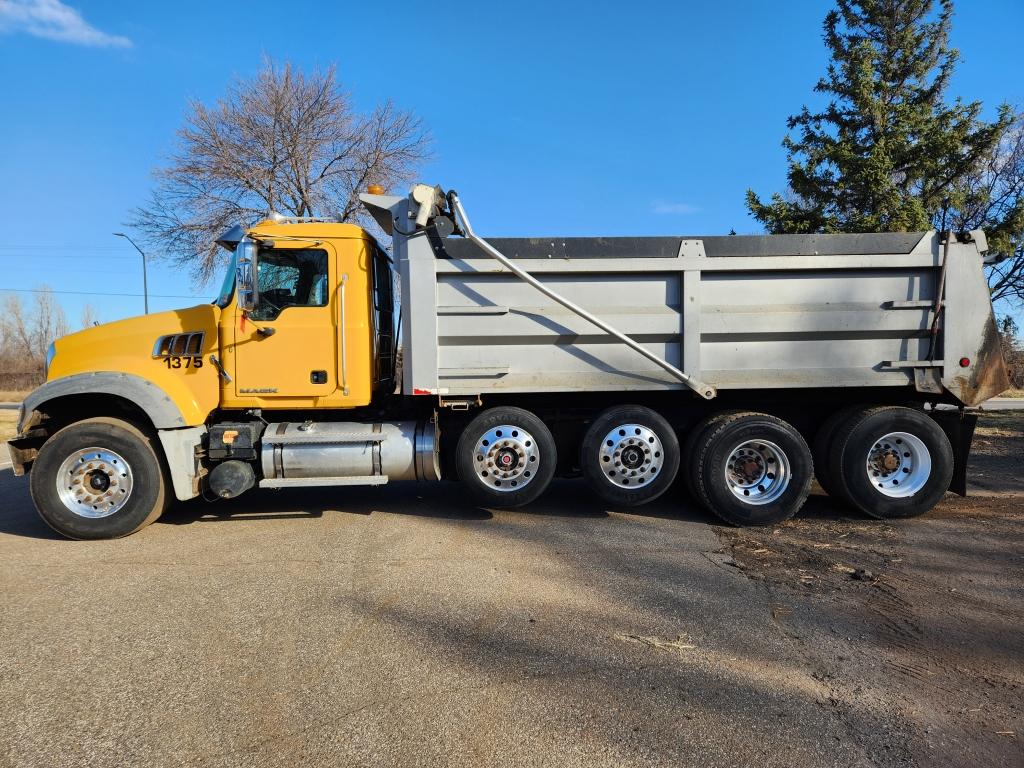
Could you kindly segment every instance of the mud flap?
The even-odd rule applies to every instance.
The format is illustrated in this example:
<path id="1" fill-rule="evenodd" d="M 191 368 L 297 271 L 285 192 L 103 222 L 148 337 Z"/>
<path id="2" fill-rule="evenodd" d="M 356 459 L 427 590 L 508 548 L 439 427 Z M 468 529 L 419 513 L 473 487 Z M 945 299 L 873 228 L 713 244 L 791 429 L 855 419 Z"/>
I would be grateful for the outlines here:
<path id="1" fill-rule="evenodd" d="M 954 469 L 949 490 L 961 496 L 967 497 L 967 467 L 978 415 L 960 410 L 932 410 L 929 414 L 939 425 L 947 435 L 953 449 L 954 457 Z"/>
<path id="2" fill-rule="evenodd" d="M 14 476 L 23 476 L 29 469 L 38 454 L 38 450 L 42 443 L 39 438 L 19 437 L 9 441 L 7 445 L 11 459 Z"/>

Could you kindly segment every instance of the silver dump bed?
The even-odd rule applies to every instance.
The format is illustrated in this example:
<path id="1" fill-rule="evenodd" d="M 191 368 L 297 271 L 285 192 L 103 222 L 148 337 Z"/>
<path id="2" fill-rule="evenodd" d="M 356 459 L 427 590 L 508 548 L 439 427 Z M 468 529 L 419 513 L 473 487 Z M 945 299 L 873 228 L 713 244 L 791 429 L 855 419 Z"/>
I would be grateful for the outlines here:
<path id="1" fill-rule="evenodd" d="M 669 365 L 662 367 L 528 283 L 470 239 L 414 226 L 418 205 L 411 199 L 366 195 L 363 201 L 391 234 L 402 290 L 403 392 L 464 397 L 488 393 L 693 389 L 707 397 L 729 389 L 899 387 L 974 406 L 1008 387 L 982 264 L 985 239 L 980 230 L 945 247 L 937 233 L 764 236 L 487 239 L 487 243 L 550 289 L 638 343 Z M 944 255 L 947 259 L 943 309 L 934 346 L 930 335 Z M 687 374 L 688 384 L 669 371 L 674 367 Z"/>

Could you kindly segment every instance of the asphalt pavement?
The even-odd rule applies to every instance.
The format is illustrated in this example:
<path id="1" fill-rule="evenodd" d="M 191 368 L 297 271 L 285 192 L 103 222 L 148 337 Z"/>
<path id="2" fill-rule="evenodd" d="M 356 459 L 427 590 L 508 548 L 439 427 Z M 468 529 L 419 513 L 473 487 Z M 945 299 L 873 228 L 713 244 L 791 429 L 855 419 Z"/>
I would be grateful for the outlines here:
<path id="1" fill-rule="evenodd" d="M 994 398 L 985 402 L 982 406 L 982 410 L 989 411 L 1020 410 L 1024 410 L 1024 398 Z"/>
<path id="2" fill-rule="evenodd" d="M 118 541 L 72 542 L 53 535 L 33 511 L 25 479 L 0 469 L 0 766 L 787 766 L 1023 765 L 1024 652 L 1021 639 L 1024 513 L 1019 488 L 1003 485 L 1004 464 L 981 464 L 974 473 L 993 482 L 985 497 L 947 500 L 926 518 L 887 524 L 852 518 L 821 494 L 787 527 L 749 532 L 723 528 L 672 491 L 653 505 L 632 511 L 608 509 L 591 498 L 580 482 L 560 481 L 526 511 L 493 511 L 468 506 L 454 484 L 254 492 L 232 502 L 179 504 L 141 533 Z M 1008 460 L 1020 437 L 985 434 L 982 458 Z"/>
<path id="3" fill-rule="evenodd" d="M 0 764 L 14 766 L 235 765 L 820 766 L 860 764 L 865 754 L 843 722 L 822 704 L 823 686 L 802 663 L 800 646 L 774 622 L 768 593 L 732 568 L 707 518 L 662 504 L 633 515 L 606 511 L 571 482 L 560 483 L 530 512 L 492 512 L 463 506 L 453 485 L 347 489 L 344 493 L 264 492 L 232 504 L 185 503 L 139 534 L 119 541 L 73 542 L 59 539 L 34 515 L 24 481 L 0 472 L 0 578 L 4 605 L 0 625 Z"/>

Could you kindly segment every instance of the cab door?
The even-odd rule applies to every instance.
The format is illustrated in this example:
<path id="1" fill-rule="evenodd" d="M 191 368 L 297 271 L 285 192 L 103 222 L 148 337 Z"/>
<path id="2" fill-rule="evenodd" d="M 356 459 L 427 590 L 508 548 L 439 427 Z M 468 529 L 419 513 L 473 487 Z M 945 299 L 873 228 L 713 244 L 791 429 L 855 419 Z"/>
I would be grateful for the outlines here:
<path id="1" fill-rule="evenodd" d="M 278 243 L 273 248 L 260 248 L 257 265 L 258 299 L 256 307 L 246 315 L 238 310 L 234 331 L 234 378 L 235 396 L 241 400 L 252 398 L 254 407 L 301 406 L 312 398 L 329 396 L 337 390 L 337 312 L 333 307 L 332 276 L 335 255 L 329 243 L 318 243 L 314 248 L 308 243 Z M 289 398 L 300 402 L 288 403 Z"/>

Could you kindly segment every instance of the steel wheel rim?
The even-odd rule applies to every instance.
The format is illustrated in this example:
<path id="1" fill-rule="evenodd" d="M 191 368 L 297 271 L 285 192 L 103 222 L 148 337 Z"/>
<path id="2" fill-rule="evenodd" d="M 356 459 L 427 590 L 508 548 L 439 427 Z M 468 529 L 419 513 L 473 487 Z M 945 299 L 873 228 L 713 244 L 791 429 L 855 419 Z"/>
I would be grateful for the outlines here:
<path id="1" fill-rule="evenodd" d="M 473 461 L 477 480 L 492 490 L 502 493 L 510 493 L 526 487 L 536 476 L 541 457 L 535 438 L 526 430 L 519 426 L 511 425 L 500 425 L 489 430 L 478 439 L 474 448 Z"/>
<path id="2" fill-rule="evenodd" d="M 58 470 L 56 481 L 56 490 L 61 501 L 68 510 L 78 516 L 92 519 L 109 517 L 123 508 L 131 496 L 133 485 L 133 473 L 130 465 L 121 455 L 111 450 L 97 447 L 91 447 L 76 451 L 67 457 Z"/>
<path id="3" fill-rule="evenodd" d="M 743 503 L 754 505 L 764 505 L 774 502 L 783 495 L 789 486 L 792 478 L 792 472 L 790 462 L 785 452 L 775 443 L 763 440 L 748 440 L 737 445 L 731 451 L 724 470 L 725 480 L 732 494 Z"/>
<path id="4" fill-rule="evenodd" d="M 648 486 L 659 476 L 664 465 L 664 450 L 658 435 L 646 425 L 629 423 L 616 426 L 607 433 L 602 441 L 598 459 L 601 470 L 606 480 L 617 487 L 625 489 L 633 489 Z"/>
<path id="5" fill-rule="evenodd" d="M 876 440 L 867 453 L 865 467 L 868 480 L 879 494 L 892 498 L 904 498 L 914 495 L 924 488 L 930 478 L 932 463 L 930 453 L 924 442 L 917 436 L 904 432 L 890 432 Z"/>

